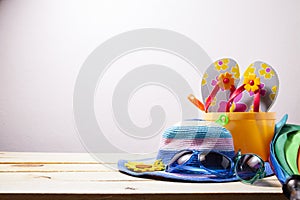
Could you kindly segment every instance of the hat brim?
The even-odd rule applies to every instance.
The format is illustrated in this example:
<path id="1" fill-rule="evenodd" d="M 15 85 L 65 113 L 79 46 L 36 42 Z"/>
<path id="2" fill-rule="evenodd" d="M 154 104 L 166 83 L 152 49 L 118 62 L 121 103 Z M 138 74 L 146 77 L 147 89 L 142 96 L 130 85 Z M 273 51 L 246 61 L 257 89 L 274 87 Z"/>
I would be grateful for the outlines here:
<path id="1" fill-rule="evenodd" d="M 127 174 L 133 176 L 137 177 L 163 180 L 167 181 L 171 181 L 192 182 L 228 182 L 239 181 L 239 179 L 235 176 L 234 176 L 227 178 L 223 178 L 217 177 L 213 175 L 193 174 L 187 174 L 171 173 L 163 171 L 143 172 L 136 172 L 129 169 L 124 165 L 128 162 L 130 161 L 127 160 L 119 160 L 118 165 L 118 167 L 119 171 Z M 270 176 L 274 174 L 269 163 L 265 161 L 265 168 L 266 176 Z M 153 163 L 156 159 L 154 158 L 151 158 L 147 159 L 131 161 L 129 162 L 134 162 Z"/>

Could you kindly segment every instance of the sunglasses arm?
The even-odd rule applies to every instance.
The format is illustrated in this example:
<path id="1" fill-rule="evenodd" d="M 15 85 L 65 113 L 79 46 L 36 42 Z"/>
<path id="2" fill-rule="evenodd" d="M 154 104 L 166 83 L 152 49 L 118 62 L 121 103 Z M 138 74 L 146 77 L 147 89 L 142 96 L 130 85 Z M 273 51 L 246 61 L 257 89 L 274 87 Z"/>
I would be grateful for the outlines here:
<path id="1" fill-rule="evenodd" d="M 172 167 L 168 166 L 166 171 L 169 172 L 185 171 L 191 173 L 199 174 L 210 175 L 215 175 L 219 177 L 227 177 L 225 178 L 232 176 L 233 174 L 232 169 L 231 171 L 219 170 L 210 170 L 205 168 L 201 168 L 189 166 L 180 166 Z"/>

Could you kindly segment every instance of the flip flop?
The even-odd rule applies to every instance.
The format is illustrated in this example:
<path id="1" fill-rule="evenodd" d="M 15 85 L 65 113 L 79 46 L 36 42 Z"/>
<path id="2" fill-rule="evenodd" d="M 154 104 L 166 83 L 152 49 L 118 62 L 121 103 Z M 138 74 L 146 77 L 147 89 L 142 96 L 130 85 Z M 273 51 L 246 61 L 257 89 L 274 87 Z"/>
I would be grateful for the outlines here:
<path id="1" fill-rule="evenodd" d="M 204 104 L 206 112 L 225 112 L 226 104 L 230 96 L 235 90 L 238 83 L 240 74 L 238 64 L 232 59 L 228 58 L 224 58 L 216 61 L 209 66 L 203 76 L 201 84 L 201 89 L 202 97 Z"/>
<path id="2" fill-rule="evenodd" d="M 286 159 L 289 166 L 293 173 L 294 174 L 299 174 L 298 172 L 297 159 L 298 155 L 298 151 L 300 144 L 300 131 L 296 131 L 298 132 L 294 132 L 288 135 L 288 137 L 284 147 Z"/>
<path id="3" fill-rule="evenodd" d="M 242 105 L 243 109 L 244 107 L 246 109 L 242 111 L 250 111 L 259 112 L 257 111 L 267 112 L 270 108 L 274 102 L 277 96 L 279 87 L 279 81 L 278 76 L 274 69 L 269 65 L 265 63 L 260 61 L 256 61 L 247 68 L 245 72 L 241 81 L 242 85 L 234 91 L 229 100 L 226 106 L 226 111 L 241 112 L 238 110 L 236 105 Z"/>

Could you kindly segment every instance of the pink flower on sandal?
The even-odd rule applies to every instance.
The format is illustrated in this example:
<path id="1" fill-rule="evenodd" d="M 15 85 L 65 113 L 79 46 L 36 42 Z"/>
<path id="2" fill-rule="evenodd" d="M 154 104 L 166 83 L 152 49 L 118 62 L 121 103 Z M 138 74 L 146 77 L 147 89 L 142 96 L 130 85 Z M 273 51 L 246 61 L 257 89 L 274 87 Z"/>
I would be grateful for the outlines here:
<path id="1" fill-rule="evenodd" d="M 230 108 L 230 112 L 245 112 L 247 109 L 247 105 L 243 103 L 239 102 L 242 99 L 243 95 L 242 93 L 238 95 L 234 100 Z M 226 107 L 227 101 L 222 101 L 219 103 L 219 107 L 217 111 L 218 112 L 226 112 Z"/>
<path id="2" fill-rule="evenodd" d="M 259 88 L 260 89 L 259 92 L 261 96 L 265 96 L 265 95 L 267 91 L 264 89 L 265 85 L 264 83 L 260 83 Z M 254 96 L 254 92 L 250 91 L 249 94 L 250 96 Z"/>

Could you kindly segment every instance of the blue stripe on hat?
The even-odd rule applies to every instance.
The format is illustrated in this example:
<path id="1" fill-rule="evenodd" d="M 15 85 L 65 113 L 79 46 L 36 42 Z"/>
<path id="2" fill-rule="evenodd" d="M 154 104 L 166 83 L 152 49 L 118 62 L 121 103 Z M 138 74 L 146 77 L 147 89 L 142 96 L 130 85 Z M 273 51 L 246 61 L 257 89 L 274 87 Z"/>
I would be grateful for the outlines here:
<path id="1" fill-rule="evenodd" d="M 181 139 L 185 139 L 204 138 L 230 138 L 232 137 L 229 131 L 226 129 L 222 127 L 215 127 L 195 126 L 174 126 L 172 127 L 167 129 L 163 134 L 163 138 L 167 138 L 171 139 L 172 138 Z"/>

